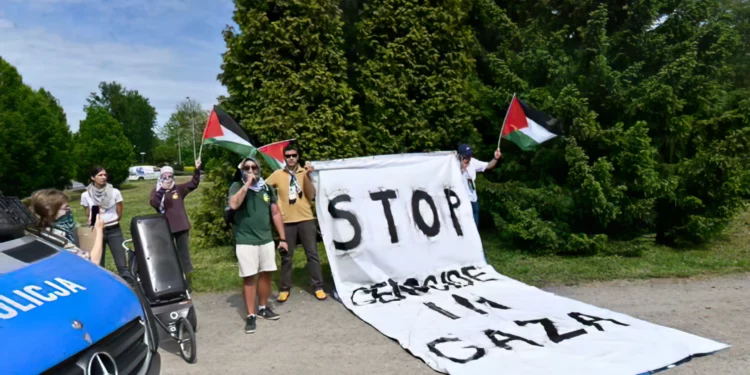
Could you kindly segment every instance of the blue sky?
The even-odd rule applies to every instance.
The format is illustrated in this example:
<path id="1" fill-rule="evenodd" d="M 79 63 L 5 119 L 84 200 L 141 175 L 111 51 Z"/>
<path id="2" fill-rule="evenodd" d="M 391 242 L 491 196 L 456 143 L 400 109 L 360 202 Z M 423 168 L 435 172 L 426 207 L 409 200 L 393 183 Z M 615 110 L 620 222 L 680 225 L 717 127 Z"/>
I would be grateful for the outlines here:
<path id="1" fill-rule="evenodd" d="M 23 77 L 25 83 L 35 89 L 44 87 L 60 100 L 72 130 L 76 132 L 84 116 L 83 107 L 90 93 L 97 90 L 100 81 L 117 81 L 129 89 L 137 90 L 148 99 L 158 112 L 158 127 L 166 122 L 177 104 L 188 96 L 197 100 L 207 109 L 215 104 L 216 98 L 227 92 L 217 79 L 225 46 L 221 33 L 226 25 L 232 24 L 233 4 L 231 0 L 0 0 L 0 56 L 17 68 Z"/>

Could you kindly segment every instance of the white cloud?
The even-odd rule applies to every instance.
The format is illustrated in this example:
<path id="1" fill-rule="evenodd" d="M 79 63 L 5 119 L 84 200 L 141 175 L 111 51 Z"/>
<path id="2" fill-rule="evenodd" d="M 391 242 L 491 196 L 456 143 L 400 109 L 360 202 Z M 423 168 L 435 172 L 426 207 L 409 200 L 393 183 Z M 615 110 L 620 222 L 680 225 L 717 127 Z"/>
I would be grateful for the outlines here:
<path id="1" fill-rule="evenodd" d="M 90 93 L 97 90 L 100 81 L 117 81 L 129 89 L 135 89 L 149 99 L 159 114 L 157 124 L 162 125 L 169 118 L 176 104 L 187 96 L 196 99 L 206 108 L 211 108 L 218 96 L 226 92 L 216 79 L 220 61 L 216 59 L 215 66 L 194 67 L 194 64 L 205 63 L 205 59 L 197 60 L 191 56 L 184 56 L 170 49 L 109 42 L 87 43 L 68 40 L 42 29 L 5 28 L 0 42 L 0 56 L 16 67 L 22 75 L 25 83 L 35 88 L 43 87 L 60 100 L 72 129 L 76 131 L 84 115 L 83 108 Z M 77 0 L 44 0 L 48 3 Z M 0 19 L 0 28 L 8 23 Z"/>
<path id="2" fill-rule="evenodd" d="M 0 30 L 5 29 L 11 29 L 15 27 L 14 23 L 9 20 L 5 20 L 7 19 L 0 18 Z"/>

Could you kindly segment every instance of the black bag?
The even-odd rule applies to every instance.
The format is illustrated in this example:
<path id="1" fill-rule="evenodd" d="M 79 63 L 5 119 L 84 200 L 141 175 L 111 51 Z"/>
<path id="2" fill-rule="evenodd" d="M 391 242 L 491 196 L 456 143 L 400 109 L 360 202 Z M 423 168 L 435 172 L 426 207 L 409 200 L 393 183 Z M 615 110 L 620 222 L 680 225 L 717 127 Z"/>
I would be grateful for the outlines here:
<path id="1" fill-rule="evenodd" d="M 228 205 L 227 205 L 224 210 L 224 220 L 227 227 L 231 227 L 234 223 L 235 210 L 231 209 L 232 208 Z"/>

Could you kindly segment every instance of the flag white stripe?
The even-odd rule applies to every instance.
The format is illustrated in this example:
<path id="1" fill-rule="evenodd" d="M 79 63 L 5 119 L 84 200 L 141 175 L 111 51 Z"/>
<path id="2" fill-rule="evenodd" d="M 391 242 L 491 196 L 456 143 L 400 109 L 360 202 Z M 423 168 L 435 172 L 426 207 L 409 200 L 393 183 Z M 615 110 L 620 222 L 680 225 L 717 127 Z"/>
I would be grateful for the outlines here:
<path id="1" fill-rule="evenodd" d="M 213 137 L 207 139 L 218 141 L 230 142 L 248 146 L 253 147 L 251 144 L 236 134 L 232 132 L 225 127 L 221 126 L 223 132 L 223 136 Z"/>
<path id="2" fill-rule="evenodd" d="M 548 131 L 548 130 L 531 119 L 526 117 L 528 125 L 527 127 L 520 129 L 520 131 L 538 143 L 542 143 L 546 141 L 555 137 L 557 135 Z"/>

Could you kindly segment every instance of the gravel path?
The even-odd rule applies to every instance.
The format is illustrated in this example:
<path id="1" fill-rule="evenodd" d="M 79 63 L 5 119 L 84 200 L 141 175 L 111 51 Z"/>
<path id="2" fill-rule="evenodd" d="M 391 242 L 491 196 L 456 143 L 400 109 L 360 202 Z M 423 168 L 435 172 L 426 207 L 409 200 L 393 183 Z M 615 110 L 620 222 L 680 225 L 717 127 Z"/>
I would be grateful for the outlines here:
<path id="1" fill-rule="evenodd" d="M 420 360 L 412 356 L 394 341 L 384 336 L 349 312 L 344 306 L 331 299 L 321 302 L 306 292 L 296 288 L 289 302 L 277 306 L 276 310 L 283 317 L 278 321 L 259 321 L 258 331 L 250 336 L 244 333 L 244 307 L 239 293 L 197 295 L 194 299 L 198 313 L 198 363 L 188 365 L 176 354 L 174 345 L 168 341 L 162 344 L 163 375 L 208 374 L 327 374 L 362 374 L 369 375 L 402 374 L 437 374 Z M 750 274 L 719 278 L 606 282 L 572 287 L 552 287 L 545 290 L 584 302 L 732 345 L 730 349 L 711 356 L 696 359 L 667 372 L 676 375 L 713 374 L 744 375 L 750 372 Z"/>

